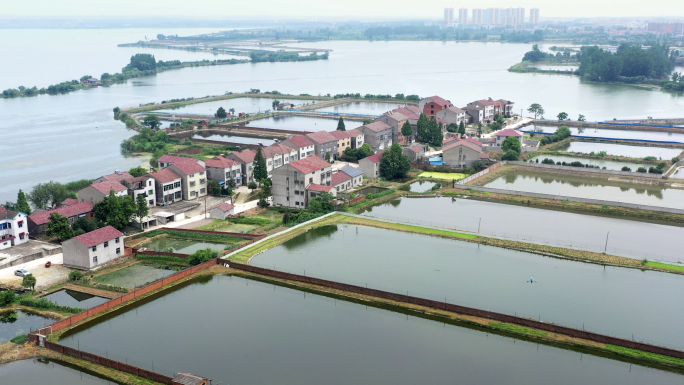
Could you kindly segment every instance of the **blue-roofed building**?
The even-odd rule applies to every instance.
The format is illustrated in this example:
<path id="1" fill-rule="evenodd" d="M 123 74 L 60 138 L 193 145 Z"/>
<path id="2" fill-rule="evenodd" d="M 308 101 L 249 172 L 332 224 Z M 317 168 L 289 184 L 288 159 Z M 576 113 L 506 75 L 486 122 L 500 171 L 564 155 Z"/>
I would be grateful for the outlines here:
<path id="1" fill-rule="evenodd" d="M 348 166 L 341 169 L 340 172 L 342 172 L 348 175 L 351 179 L 352 184 L 352 188 L 356 187 L 362 184 L 363 184 L 363 172 L 360 170 L 356 168 L 351 166 Z"/>
<path id="2" fill-rule="evenodd" d="M 434 158 L 429 158 L 429 164 L 432 165 L 444 165 L 443 158 L 441 157 L 432 157 Z"/>

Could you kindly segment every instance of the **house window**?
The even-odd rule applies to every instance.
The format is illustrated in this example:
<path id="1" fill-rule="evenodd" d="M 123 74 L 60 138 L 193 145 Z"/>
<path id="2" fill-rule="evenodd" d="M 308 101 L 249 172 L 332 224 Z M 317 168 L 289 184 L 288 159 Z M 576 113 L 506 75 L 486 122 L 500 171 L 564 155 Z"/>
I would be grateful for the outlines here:
<path id="1" fill-rule="evenodd" d="M 174 197 L 176 199 L 181 199 L 181 192 L 179 191 L 177 192 L 175 192 Z"/>
<path id="2" fill-rule="evenodd" d="M 149 200 L 149 205 L 154 205 L 154 200 Z"/>
<path id="3" fill-rule="evenodd" d="M 148 181 L 148 186 L 152 186 L 152 181 Z"/>
<path id="4" fill-rule="evenodd" d="M 108 247 L 108 241 L 106 241 L 105 240 L 104 245 L 105 248 Z"/>
<path id="5" fill-rule="evenodd" d="M 190 187 L 194 187 L 196 184 L 196 182 L 195 181 L 191 181 L 189 185 Z"/>
<path id="6" fill-rule="evenodd" d="M 116 248 L 116 254 L 120 254 L 120 248 Z"/>
<path id="7" fill-rule="evenodd" d="M 96 245 L 92 247 L 92 251 L 96 251 L 97 250 L 97 246 Z"/>
<path id="8" fill-rule="evenodd" d="M 204 175 L 204 171 L 200 171 L 199 173 L 200 175 Z"/>
<path id="9" fill-rule="evenodd" d="M 20 233 L 19 236 L 20 240 L 23 240 L 25 236 L 25 233 Z"/>
<path id="10" fill-rule="evenodd" d="M 97 263 L 98 262 L 97 257 L 98 256 L 93 256 L 93 263 Z"/>
<path id="11" fill-rule="evenodd" d="M 206 184 L 206 179 L 200 179 L 200 184 Z"/>
<path id="12" fill-rule="evenodd" d="M 153 190 L 148 190 L 148 195 L 152 195 L 153 194 Z"/>
<path id="13" fill-rule="evenodd" d="M 296 204 L 294 205 L 299 206 L 300 201 L 299 203 L 298 201 L 294 203 Z"/>
<path id="14" fill-rule="evenodd" d="M 295 190 L 295 195 L 299 195 L 299 190 Z"/>
<path id="15" fill-rule="evenodd" d="M 195 191 L 191 191 L 190 194 L 191 197 L 193 197 L 197 194 L 196 193 Z"/>
<path id="16" fill-rule="evenodd" d="M 117 238 L 119 237 L 115 238 L 115 243 L 119 243 L 119 238 Z"/>
<path id="17" fill-rule="evenodd" d="M 203 187 L 200 191 L 201 194 L 205 194 L 206 193 L 206 189 L 204 188 Z"/>
<path id="18" fill-rule="evenodd" d="M 195 174 L 193 173 L 194 174 L 191 174 L 187 177 L 193 178 Z"/>
<path id="19" fill-rule="evenodd" d="M 309 178 L 309 183 L 313 183 L 313 178 Z"/>
<path id="20" fill-rule="evenodd" d="M 174 188 L 179 188 L 181 184 L 179 180 L 177 183 L 176 181 L 173 185 Z"/>
<path id="21" fill-rule="evenodd" d="M 22 228 L 23 226 L 23 221 L 18 221 L 18 228 Z"/>

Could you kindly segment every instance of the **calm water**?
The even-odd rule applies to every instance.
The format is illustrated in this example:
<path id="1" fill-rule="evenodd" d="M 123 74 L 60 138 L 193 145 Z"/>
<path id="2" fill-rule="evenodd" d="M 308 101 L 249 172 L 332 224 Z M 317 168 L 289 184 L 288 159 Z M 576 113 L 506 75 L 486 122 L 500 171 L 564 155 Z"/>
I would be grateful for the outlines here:
<path id="1" fill-rule="evenodd" d="M 519 171 L 506 174 L 487 184 L 486 187 L 505 189 L 519 191 L 540 193 L 575 197 L 624 202 L 636 204 L 684 209 L 684 190 L 651 185 L 621 182 L 559 174 Z"/>
<path id="2" fill-rule="evenodd" d="M 528 253 L 458 241 L 361 226 L 341 225 L 312 230 L 251 259 L 254 265 L 300 274 L 306 270 L 306 275 L 389 291 L 442 301 L 489 310 L 582 328 L 602 333 L 631 338 L 632 332 L 638 340 L 684 349 L 684 335 L 672 335 L 684 313 L 684 309 L 672 306 L 672 297 L 659 293 L 677 293 L 684 289 L 684 278 L 675 275 L 620 268 L 607 268 L 597 265 L 550 258 Z M 533 284 L 525 282 L 532 277 L 539 281 Z M 326 252 L 318 252 L 324 247 Z"/>
<path id="3" fill-rule="evenodd" d="M 275 99 L 267 98 L 236 98 L 234 99 L 223 100 L 204 103 L 193 104 L 181 107 L 158 110 L 161 112 L 180 114 L 195 114 L 213 116 L 219 107 L 223 107 L 228 113 L 230 108 L 234 108 L 236 114 L 241 112 L 252 113 L 262 112 L 273 109 L 272 104 Z M 312 102 L 312 100 L 287 99 L 277 98 L 280 102 L 289 102 L 298 106 Z"/>
<path id="4" fill-rule="evenodd" d="M 262 128 L 290 130 L 315 132 L 318 131 L 332 131 L 336 130 L 338 123 L 338 118 L 324 118 L 300 116 L 276 116 L 250 121 L 247 126 Z M 363 122 L 348 121 L 344 123 L 350 128 L 347 129 L 355 128 L 361 126 Z"/>
<path id="5" fill-rule="evenodd" d="M 681 133 L 645 131 L 627 130 L 622 130 L 595 128 L 583 128 L 581 133 L 577 127 L 569 127 L 571 131 L 572 135 L 590 137 L 595 137 L 621 139 L 636 139 L 665 142 L 673 142 L 684 143 L 684 131 Z M 559 128 L 555 126 L 542 126 L 538 125 L 537 128 L 542 130 L 545 133 L 553 133 Z M 531 128 L 528 127 L 523 131 L 528 132 Z"/>
<path id="6" fill-rule="evenodd" d="M 168 276 L 177 273 L 173 270 L 166 270 L 140 264 L 136 264 L 131 266 L 100 276 L 94 278 L 94 281 L 107 284 L 128 288 L 137 288 L 151 283 Z"/>
<path id="7" fill-rule="evenodd" d="M 671 174 L 671 178 L 682 179 L 684 179 L 684 168 L 679 168 L 672 176 Z"/>
<path id="8" fill-rule="evenodd" d="M 365 114 L 379 116 L 386 112 L 399 107 L 402 107 L 406 104 L 372 102 L 351 102 L 349 103 L 316 109 L 316 111 L 342 113 Z"/>
<path id="9" fill-rule="evenodd" d="M 83 369 L 73 366 L 67 363 L 43 358 L 30 360 L 16 361 L 0 366 L 0 372 L 4 384 L 39 384 L 62 385 L 80 384 L 85 385 L 114 384 L 118 383 L 101 377 L 92 372 L 84 372 Z"/>
<path id="10" fill-rule="evenodd" d="M 641 158 L 652 156 L 665 160 L 669 160 L 682 153 L 682 149 L 644 146 L 635 146 L 605 143 L 579 142 L 570 142 L 568 145 L 560 149 L 560 151 L 583 153 L 598 153 L 602 151 L 606 151 L 610 155 L 624 156 L 628 157 Z"/>
<path id="11" fill-rule="evenodd" d="M 257 144 L 261 143 L 265 146 L 273 145 L 275 141 L 271 139 L 261 138 L 241 137 L 221 134 L 214 131 L 210 133 L 206 133 L 200 132 L 197 134 L 193 135 L 193 139 L 203 139 L 220 141 L 227 142 L 246 144 Z"/>
<path id="12" fill-rule="evenodd" d="M 580 158 L 576 157 L 556 155 L 540 155 L 529 159 L 534 160 L 539 159 L 539 162 L 547 158 L 551 159 L 555 162 L 563 162 L 570 163 L 576 161 L 578 161 L 584 164 L 588 164 L 611 170 L 620 170 L 625 166 L 630 168 L 635 173 L 638 167 L 645 167 L 647 169 L 653 165 L 647 164 L 641 164 L 629 162 L 622 162 L 609 160 L 599 159 Z"/>
<path id="13" fill-rule="evenodd" d="M 44 297 L 60 305 L 72 307 L 76 307 L 84 309 L 88 309 L 109 301 L 111 299 L 96 296 L 80 292 L 64 289 L 66 290 L 60 290 Z"/>
<path id="14" fill-rule="evenodd" d="M 199 250 L 210 248 L 214 250 L 221 251 L 229 244 L 217 242 L 201 241 L 167 237 L 163 237 L 142 246 L 158 251 L 169 249 L 172 249 L 174 253 L 187 254 L 191 254 Z"/>
<path id="15" fill-rule="evenodd" d="M 177 290 L 162 297 L 64 338 L 59 342 L 74 347 L 79 340 L 81 349 L 98 354 L 106 347 L 108 356 L 151 369 L 153 359 L 155 370 L 164 374 L 190 372 L 213 378 L 213 383 L 298 385 L 305 384 L 427 384 L 450 383 L 458 376 L 459 382 L 471 384 L 571 384 L 595 382 L 613 384 L 665 384 L 683 380 L 681 375 L 635 365 L 610 359 L 528 342 L 357 304 L 236 277 L 221 276 Z M 184 354 L 178 354 L 177 347 L 182 345 Z M 215 334 L 207 330 L 221 330 Z"/>
<path id="16" fill-rule="evenodd" d="M 482 97 L 504 98 L 516 102 L 516 111 L 541 100 L 549 117 L 563 110 L 573 116 L 583 113 L 590 120 L 619 118 L 670 117 L 684 116 L 683 95 L 621 85 L 584 83 L 578 77 L 508 73 L 507 68 L 518 62 L 531 45 L 525 44 L 431 42 L 377 42 L 355 41 L 303 43 L 299 46 L 334 49 L 329 60 L 307 62 L 261 63 L 192 68 L 165 72 L 155 77 L 132 79 L 123 84 L 56 96 L 0 100 L 0 134 L 3 138 L 0 150 L 10 160 L 0 171 L 0 180 L 7 181 L 0 186 L 0 201 L 16 198 L 17 189 L 29 190 L 34 184 L 52 179 L 63 182 L 84 178 L 94 178 L 117 169 L 125 169 L 147 163 L 147 159 L 126 158 L 120 153 L 119 143 L 134 133 L 112 119 L 112 108 L 118 106 L 123 108 L 168 99 L 223 94 L 227 91 L 240 92 L 255 88 L 298 94 L 307 93 L 314 95 L 352 92 L 394 94 L 442 95 L 459 106 Z M 161 33 L 181 35 L 206 32 L 207 30 L 161 29 L 147 30 L 0 30 L 1 41 L 10 41 L 9 50 L 15 59 L 0 62 L 0 72 L 13 75 L 3 77 L 2 88 L 36 84 L 42 86 L 88 74 L 98 76 L 103 72 L 117 72 L 136 52 L 154 52 L 158 59 L 196 60 L 215 57 L 210 54 L 161 49 L 148 51 L 136 48 L 116 48 L 117 43 L 135 41 Z M 452 85 L 457 83 L 470 92 L 454 92 Z M 304 129 L 312 129 L 301 122 L 294 125 Z M 45 62 L 45 56 L 59 59 Z M 361 62 L 374 64 L 360 66 Z"/>
<path id="17" fill-rule="evenodd" d="M 37 329 L 53 323 L 54 320 L 36 315 L 30 314 L 20 311 L 12 311 L 10 312 L 0 313 L 0 344 L 8 341 L 15 337 L 25 334 Z"/>
<path id="18" fill-rule="evenodd" d="M 435 182 L 425 181 L 415 181 L 417 182 L 411 183 L 408 187 L 408 191 L 415 192 L 426 192 L 430 191 L 432 187 L 436 185 L 436 183 Z"/>
<path id="19" fill-rule="evenodd" d="M 536 68 L 543 70 L 562 71 L 574 71 L 580 68 L 578 67 L 580 66 L 573 66 L 553 65 L 538 65 L 533 67 Z"/>

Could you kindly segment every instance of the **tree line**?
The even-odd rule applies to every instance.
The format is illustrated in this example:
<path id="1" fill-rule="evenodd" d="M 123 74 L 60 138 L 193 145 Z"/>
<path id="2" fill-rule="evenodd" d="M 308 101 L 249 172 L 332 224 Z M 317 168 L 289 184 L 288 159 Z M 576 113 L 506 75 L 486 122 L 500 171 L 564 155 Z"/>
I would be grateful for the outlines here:
<path id="1" fill-rule="evenodd" d="M 596 46 L 586 46 L 581 48 L 579 75 L 593 81 L 615 81 L 621 78 L 629 78 L 638 79 L 667 77 L 674 68 L 674 57 L 666 45 L 655 44 L 647 48 L 639 45 L 621 44 L 615 53 L 604 50 Z"/>
<path id="2" fill-rule="evenodd" d="M 321 55 L 319 55 L 315 52 L 312 52 L 310 55 L 304 56 L 299 55 L 297 52 L 274 52 L 259 51 L 255 52 L 250 52 L 250 58 L 252 62 L 280 62 L 303 61 L 325 60 L 329 58 L 329 54 L 330 53 L 326 52 Z"/>

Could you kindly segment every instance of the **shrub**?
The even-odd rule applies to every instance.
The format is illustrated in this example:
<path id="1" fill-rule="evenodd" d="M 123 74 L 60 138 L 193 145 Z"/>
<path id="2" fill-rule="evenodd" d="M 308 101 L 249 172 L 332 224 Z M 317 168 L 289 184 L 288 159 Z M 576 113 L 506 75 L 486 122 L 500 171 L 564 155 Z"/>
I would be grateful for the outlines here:
<path id="1" fill-rule="evenodd" d="M 630 167 L 625 166 L 623 167 L 622 167 L 621 171 L 625 171 L 630 172 L 632 171 Z"/>
<path id="2" fill-rule="evenodd" d="M 679 162 L 679 157 L 675 156 L 676 157 L 673 157 L 671 161 L 673 162 L 671 163 L 675 163 Z"/>
<path id="3" fill-rule="evenodd" d="M 556 165 L 555 164 L 555 163 L 552 159 L 548 158 L 544 158 L 546 159 L 543 159 L 541 163 L 546 164 Z"/>
<path id="4" fill-rule="evenodd" d="M 652 156 L 648 156 L 644 158 L 644 160 L 649 161 L 656 161 L 657 159 L 656 157 Z"/>
<path id="5" fill-rule="evenodd" d="M 28 341 L 28 336 L 29 335 L 25 334 L 16 337 L 10 340 L 13 343 L 18 344 L 22 344 Z"/>
<path id="6" fill-rule="evenodd" d="M 45 309 L 56 310 L 64 312 L 73 313 L 78 313 L 84 310 L 80 308 L 59 305 L 51 301 L 46 298 L 35 298 L 31 296 L 20 296 L 18 301 L 20 305 L 30 307 L 41 309 Z"/>
<path id="7" fill-rule="evenodd" d="M 189 256 L 188 261 L 191 265 L 197 265 L 218 257 L 219 253 L 215 250 L 207 248 L 208 249 L 199 250 Z"/>
<path id="8" fill-rule="evenodd" d="M 84 273 L 78 270 L 73 270 L 69 273 L 68 280 L 71 281 L 76 281 L 80 280 L 84 277 Z"/>
<path id="9" fill-rule="evenodd" d="M 520 154 L 512 150 L 509 150 L 503 155 L 501 159 L 504 160 L 513 161 L 517 161 Z"/>
<path id="10" fill-rule="evenodd" d="M 14 291 L 12 290 L 5 290 L 7 291 L 0 292 L 0 306 L 6 306 L 16 302 L 17 301 L 17 297 Z"/>
<path id="11" fill-rule="evenodd" d="M 635 171 L 642 173 L 646 173 L 647 171 L 648 170 L 644 167 L 640 167 Z"/>

